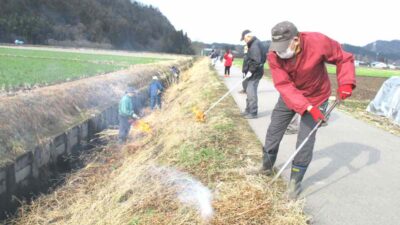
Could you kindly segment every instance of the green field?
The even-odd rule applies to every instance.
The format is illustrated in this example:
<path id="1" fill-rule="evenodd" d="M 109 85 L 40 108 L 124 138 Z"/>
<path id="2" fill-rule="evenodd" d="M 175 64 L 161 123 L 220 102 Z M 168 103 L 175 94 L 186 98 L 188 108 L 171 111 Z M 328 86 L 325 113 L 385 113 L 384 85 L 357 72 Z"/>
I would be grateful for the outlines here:
<path id="1" fill-rule="evenodd" d="M 381 77 L 385 77 L 400 76 L 400 70 L 393 70 L 379 69 L 364 67 L 356 67 L 356 75 L 359 76 Z M 327 69 L 329 74 L 336 74 L 336 66 L 327 64 Z"/>
<path id="2" fill-rule="evenodd" d="M 138 57 L 92 54 L 52 51 L 31 50 L 4 48 L 0 48 L 0 88 L 4 90 L 37 84 L 52 84 L 61 82 L 105 73 L 120 70 L 126 68 L 131 65 L 138 64 L 143 64 L 156 62 L 164 59 L 151 58 L 145 57 Z"/>
<path id="3" fill-rule="evenodd" d="M 359 76 L 381 77 L 385 77 L 400 76 L 400 70 L 392 70 L 378 69 L 363 67 L 356 67 L 356 75 Z M 327 69 L 329 74 L 336 74 L 336 66 L 328 64 L 327 65 Z M 239 67 L 241 68 L 242 67 L 243 59 L 239 58 L 235 58 L 234 65 Z M 268 64 L 266 64 L 265 69 L 269 69 Z"/>

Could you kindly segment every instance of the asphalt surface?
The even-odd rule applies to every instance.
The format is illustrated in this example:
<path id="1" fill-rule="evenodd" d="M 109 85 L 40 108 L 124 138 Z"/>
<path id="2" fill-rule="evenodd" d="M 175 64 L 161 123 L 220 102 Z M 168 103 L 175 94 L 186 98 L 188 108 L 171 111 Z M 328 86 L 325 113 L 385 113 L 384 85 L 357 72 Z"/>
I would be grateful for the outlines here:
<path id="1" fill-rule="evenodd" d="M 312 218 L 312 224 L 323 225 L 384 225 L 400 224 L 400 137 L 396 136 L 334 109 L 329 121 L 329 125 L 318 130 L 313 159 L 303 180 L 303 191 L 300 197 L 305 199 L 305 210 Z M 274 87 L 272 81 L 263 78 L 259 85 L 258 93 L 259 115 L 257 119 L 247 120 L 261 142 L 264 143 L 267 128 L 269 124 L 272 110 L 277 101 L 279 94 Z M 285 135 L 281 143 L 277 161 L 275 165 L 280 168 L 295 150 L 296 135 Z M 217 63 L 216 69 L 228 88 L 231 88 L 241 80 L 241 71 L 235 67 L 231 67 L 231 77 L 223 78 L 223 67 L 222 63 Z M 241 89 L 241 85 L 231 92 L 240 110 L 244 112 L 246 95 L 237 93 Z M 290 165 L 283 173 L 283 177 L 288 181 Z"/>

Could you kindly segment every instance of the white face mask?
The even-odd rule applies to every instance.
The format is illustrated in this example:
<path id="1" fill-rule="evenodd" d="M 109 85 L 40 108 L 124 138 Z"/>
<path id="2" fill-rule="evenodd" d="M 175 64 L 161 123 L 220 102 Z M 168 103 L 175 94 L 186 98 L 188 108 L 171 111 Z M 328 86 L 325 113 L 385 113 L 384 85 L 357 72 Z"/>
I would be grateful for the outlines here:
<path id="1" fill-rule="evenodd" d="M 295 52 L 294 48 L 292 51 L 290 48 L 291 47 L 288 47 L 285 52 L 276 52 L 277 55 L 282 59 L 288 59 L 293 57 L 295 53 Z"/>

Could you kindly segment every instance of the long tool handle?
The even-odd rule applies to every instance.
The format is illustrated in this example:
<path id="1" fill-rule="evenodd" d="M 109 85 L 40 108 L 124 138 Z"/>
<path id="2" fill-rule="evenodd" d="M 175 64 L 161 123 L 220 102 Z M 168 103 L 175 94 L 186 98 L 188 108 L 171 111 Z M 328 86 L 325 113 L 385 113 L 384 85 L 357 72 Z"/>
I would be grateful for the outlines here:
<path id="1" fill-rule="evenodd" d="M 226 93 L 218 100 L 209 107 L 209 109 L 208 109 L 204 112 L 204 116 L 205 115 L 210 111 L 218 104 L 227 96 L 234 90 L 242 83 L 244 79 L 241 79 L 243 80 L 239 80 L 241 81 L 237 83 Z"/>
<path id="2" fill-rule="evenodd" d="M 283 171 L 289 164 L 303 147 L 307 142 L 311 136 L 318 128 L 322 123 L 324 121 L 320 120 L 315 126 L 312 130 L 308 135 L 298 147 L 295 152 L 291 155 L 284 165 L 278 172 L 272 180 L 271 183 L 272 183 L 280 176 Z M 326 118 L 339 103 L 339 100 L 336 100 L 330 107 L 327 111 L 325 115 Z"/>

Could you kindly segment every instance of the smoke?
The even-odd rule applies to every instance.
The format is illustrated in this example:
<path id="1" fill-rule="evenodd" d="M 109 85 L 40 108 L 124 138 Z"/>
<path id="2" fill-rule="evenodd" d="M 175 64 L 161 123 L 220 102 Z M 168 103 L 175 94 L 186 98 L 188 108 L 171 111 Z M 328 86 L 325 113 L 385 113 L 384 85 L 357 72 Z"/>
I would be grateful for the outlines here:
<path id="1" fill-rule="evenodd" d="M 212 206 L 212 195 L 211 191 L 200 182 L 195 179 L 188 174 L 176 170 L 171 168 L 163 167 L 153 167 L 151 172 L 158 175 L 162 174 L 161 178 L 161 182 L 167 187 L 176 190 L 176 195 L 180 202 L 189 206 L 194 207 L 198 211 L 200 216 L 205 220 L 208 220 L 212 218 L 214 212 Z"/>

